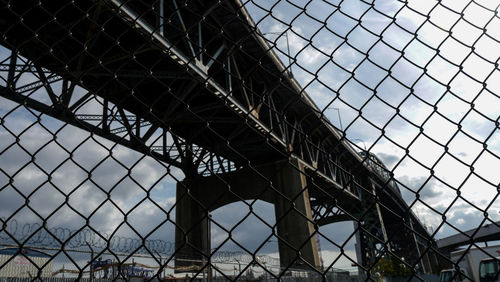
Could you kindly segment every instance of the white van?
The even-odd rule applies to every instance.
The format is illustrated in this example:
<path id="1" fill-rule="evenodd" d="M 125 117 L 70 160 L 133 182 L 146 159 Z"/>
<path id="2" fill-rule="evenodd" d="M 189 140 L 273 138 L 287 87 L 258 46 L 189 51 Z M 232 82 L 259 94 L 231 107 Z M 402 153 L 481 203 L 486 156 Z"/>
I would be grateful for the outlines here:
<path id="1" fill-rule="evenodd" d="M 468 281 L 462 273 L 457 274 L 455 269 L 443 269 L 445 270 L 441 270 L 440 275 L 439 282 L 449 282 Z"/>
<path id="2" fill-rule="evenodd" d="M 487 282 L 500 281 L 500 271 L 499 273 L 500 265 L 500 257 L 496 258 L 487 258 L 480 261 L 479 270 L 479 272 L 480 282 Z"/>

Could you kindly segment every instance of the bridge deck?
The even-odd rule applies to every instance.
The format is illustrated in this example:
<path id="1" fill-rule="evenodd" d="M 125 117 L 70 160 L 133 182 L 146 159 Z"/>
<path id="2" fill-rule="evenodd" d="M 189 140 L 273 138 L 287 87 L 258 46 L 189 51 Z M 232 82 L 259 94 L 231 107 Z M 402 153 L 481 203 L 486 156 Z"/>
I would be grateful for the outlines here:
<path id="1" fill-rule="evenodd" d="M 173 132 L 216 153 L 240 163 L 250 160 L 254 163 L 264 162 L 270 159 L 287 157 L 278 144 L 281 138 L 255 133 L 254 117 L 248 114 L 256 109 L 247 108 L 243 114 L 227 106 L 231 98 L 241 95 L 241 90 L 234 88 L 231 93 L 219 96 L 215 95 L 214 85 L 224 88 L 219 81 L 224 81 L 223 61 L 215 60 L 207 71 L 197 67 L 193 58 L 187 66 L 175 59 L 175 52 L 181 44 L 183 33 L 166 30 L 161 42 L 156 41 L 144 28 L 128 29 L 129 24 L 107 5 L 98 5 L 93 2 L 82 1 L 75 5 L 65 5 L 59 1 L 50 1 L 41 6 L 35 6 L 11 4 L 8 10 L 2 11 L 4 19 L 0 29 L 5 35 L 2 41 L 15 48 L 24 56 L 33 60 L 38 64 L 68 79 L 77 81 L 87 89 L 131 112 L 162 126 L 169 125 Z M 302 126 L 323 139 L 327 139 L 334 144 L 338 141 L 334 138 L 326 138 L 325 134 L 332 135 L 307 97 L 298 93 L 291 81 L 276 64 L 271 51 L 260 46 L 261 42 L 255 39 L 255 33 L 239 19 L 223 25 L 224 32 L 232 41 L 246 51 L 238 54 L 238 67 L 247 71 L 242 77 L 253 77 L 254 89 L 251 94 L 256 94 L 268 85 L 275 85 L 273 92 L 274 103 L 280 103 L 285 112 L 275 113 L 281 115 L 299 115 Z M 209 18 L 219 20 L 236 15 L 236 11 L 225 11 L 231 6 L 221 5 L 212 11 Z M 263 104 L 260 113 L 272 110 L 270 105 Z M 202 12 L 207 4 L 201 1 L 196 6 Z M 230 142 L 230 146 L 220 145 L 221 140 Z M 56 14 L 56 20 L 52 20 L 51 14 Z M 216 49 L 209 44 L 207 49 Z M 267 128 L 272 133 L 276 128 Z M 171 42 L 169 47 L 163 42 Z"/>
<path id="2" fill-rule="evenodd" d="M 282 159 L 296 158 L 331 186 L 348 195 L 348 199 L 358 199 L 358 189 L 367 189 L 356 183 L 357 177 L 372 175 L 382 193 L 385 214 L 397 224 L 409 209 L 399 194 L 385 187 L 386 181 L 370 170 L 362 157 L 345 142 L 286 69 L 260 33 L 239 1 L 190 1 L 189 7 L 176 7 L 166 3 L 164 18 L 157 18 L 151 1 L 127 1 L 125 5 L 117 0 L 107 1 L 46 1 L 42 4 L 14 2 L 7 5 L 3 0 L 0 24 L 1 42 L 43 68 L 68 80 L 74 82 L 119 108 L 131 113 L 152 124 L 152 128 L 163 128 L 211 152 L 234 162 L 237 166 L 256 165 Z M 55 97 L 49 115 L 69 118 L 75 113 L 65 111 L 65 106 L 72 97 Z M 1 87 L 2 95 L 24 103 L 31 98 L 17 95 L 12 89 Z M 319 204 L 330 203 L 333 195 L 312 191 Z M 145 140 L 133 139 L 128 144 L 132 146 Z M 419 232 L 427 237 L 425 229 L 420 228 Z M 194 39 L 200 33 L 203 40 Z M 130 132 L 132 124 L 125 125 Z"/>

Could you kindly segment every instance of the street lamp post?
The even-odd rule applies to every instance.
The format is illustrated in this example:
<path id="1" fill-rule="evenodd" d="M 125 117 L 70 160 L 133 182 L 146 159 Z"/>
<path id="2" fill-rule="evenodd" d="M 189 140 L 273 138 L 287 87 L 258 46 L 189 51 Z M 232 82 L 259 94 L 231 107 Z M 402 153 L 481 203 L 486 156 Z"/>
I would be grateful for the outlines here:
<path id="1" fill-rule="evenodd" d="M 335 107 L 328 107 L 325 109 L 332 109 L 337 111 L 338 117 L 339 122 L 341 131 L 343 131 L 343 127 L 340 114 L 340 109 Z"/>
<path id="2" fill-rule="evenodd" d="M 367 150 L 366 149 L 366 145 L 365 141 L 358 138 L 354 138 L 356 139 L 352 139 L 352 141 L 361 141 L 363 144 L 365 153 Z"/>
<path id="3" fill-rule="evenodd" d="M 290 67 L 289 73 L 290 77 L 293 77 L 292 68 L 292 62 L 290 52 L 290 47 L 288 34 L 288 30 L 287 30 L 284 32 L 285 36 L 287 45 L 287 52 L 289 64 L 289 69 Z M 276 35 L 280 35 L 280 37 L 283 33 L 283 32 L 266 32 L 268 33 L 263 33 L 263 35 L 273 34 Z"/>

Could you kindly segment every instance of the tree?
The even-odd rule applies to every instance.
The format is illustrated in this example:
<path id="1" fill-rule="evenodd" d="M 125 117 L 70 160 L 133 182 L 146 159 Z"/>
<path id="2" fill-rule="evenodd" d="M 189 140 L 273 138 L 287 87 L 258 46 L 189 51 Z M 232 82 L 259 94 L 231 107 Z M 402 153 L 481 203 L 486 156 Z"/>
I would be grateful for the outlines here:
<path id="1" fill-rule="evenodd" d="M 392 255 L 389 255 L 385 257 L 380 259 L 376 264 L 374 268 L 373 267 L 374 272 L 378 272 L 381 276 L 381 278 L 388 277 L 407 277 L 412 275 L 412 269 L 406 265 L 401 261 Z"/>

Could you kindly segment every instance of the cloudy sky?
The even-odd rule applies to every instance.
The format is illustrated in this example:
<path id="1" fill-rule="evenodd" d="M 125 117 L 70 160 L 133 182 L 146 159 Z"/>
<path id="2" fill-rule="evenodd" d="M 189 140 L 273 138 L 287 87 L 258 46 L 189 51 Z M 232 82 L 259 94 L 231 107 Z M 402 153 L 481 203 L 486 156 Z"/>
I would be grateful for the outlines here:
<path id="1" fill-rule="evenodd" d="M 368 3 L 356 0 L 334 1 L 276 1 L 254 0 L 245 4 L 258 26 L 285 64 L 289 62 L 285 32 L 288 36 L 293 75 L 336 127 L 346 132 L 348 138 L 360 150 L 365 148 L 378 156 L 395 175 L 405 199 L 429 230 L 437 230 L 437 239 L 454 233 L 448 223 L 462 230 L 478 227 L 488 212 L 488 221 L 500 220 L 500 201 L 496 198 L 500 180 L 500 70 L 498 66 L 500 43 L 500 20 L 497 1 L 410 1 L 406 4 L 398 1 L 387 0 Z M 183 178 L 182 173 L 150 158 L 0 98 L 0 115 L 3 121 L 0 132 L 0 217 L 6 218 L 15 212 L 14 218 L 20 222 L 39 222 L 48 217 L 47 225 L 77 229 L 86 224 L 85 218 L 90 216 L 91 226 L 103 232 L 133 237 L 147 234 L 166 219 L 166 211 L 173 221 L 175 214 L 175 183 Z M 257 200 L 251 213 L 247 203 L 234 203 L 214 211 L 212 219 L 231 232 L 230 236 L 253 252 L 266 240 L 275 221 L 272 205 Z M 355 259 L 354 240 L 346 241 L 354 230 L 350 221 L 320 227 L 323 260 L 328 264 L 341 252 L 326 239 L 345 245 L 346 255 Z M 217 226 L 212 227 L 212 246 L 230 250 L 240 250 L 234 243 L 225 242 L 228 232 Z M 168 220 L 149 238 L 173 241 L 173 222 Z M 277 255 L 277 242 L 271 238 L 259 253 Z M 343 257 L 333 265 L 340 268 L 351 264 Z M 124 213 L 131 211 L 127 218 L 135 231 L 124 223 Z M 0 51 L 0 62 L 9 55 L 3 47 Z M 6 72 L 0 72 L 0 84 L 5 85 Z M 64 205 L 67 193 L 71 192 L 68 205 Z M 87 112 L 93 108 L 93 101 L 86 105 Z M 447 211 L 444 225 L 440 213 Z M 23 206 L 29 194 L 29 207 Z M 150 199 L 146 198 L 146 190 L 151 190 Z M 44 93 L 35 93 L 42 101 Z M 14 182 L 9 186 L 9 178 L 13 175 Z M 28 82 L 34 78 L 26 77 L 22 80 Z M 417 190 L 421 200 L 415 201 Z"/>
<path id="2" fill-rule="evenodd" d="M 346 132 L 347 136 L 360 150 L 366 148 L 380 158 L 396 176 L 405 199 L 429 230 L 437 231 L 436 238 L 442 238 L 455 232 L 446 224 L 451 224 L 461 230 L 477 227 L 484 218 L 484 211 L 488 212 L 488 220 L 497 221 L 500 217 L 500 203 L 496 198 L 500 180 L 500 130 L 498 125 L 500 112 L 499 54 L 500 40 L 500 21 L 497 1 L 410 1 L 406 4 L 398 1 L 373 1 L 373 5 L 362 1 L 342 1 L 251 1 L 249 5 L 256 21 L 270 43 L 275 45 L 283 62 L 287 65 L 291 56 L 293 74 L 324 113 L 336 127 Z M 444 225 L 440 213 L 446 212 L 447 221 Z M 417 190 L 421 201 L 414 201 Z M 286 34 L 291 52 L 288 56 Z"/>

